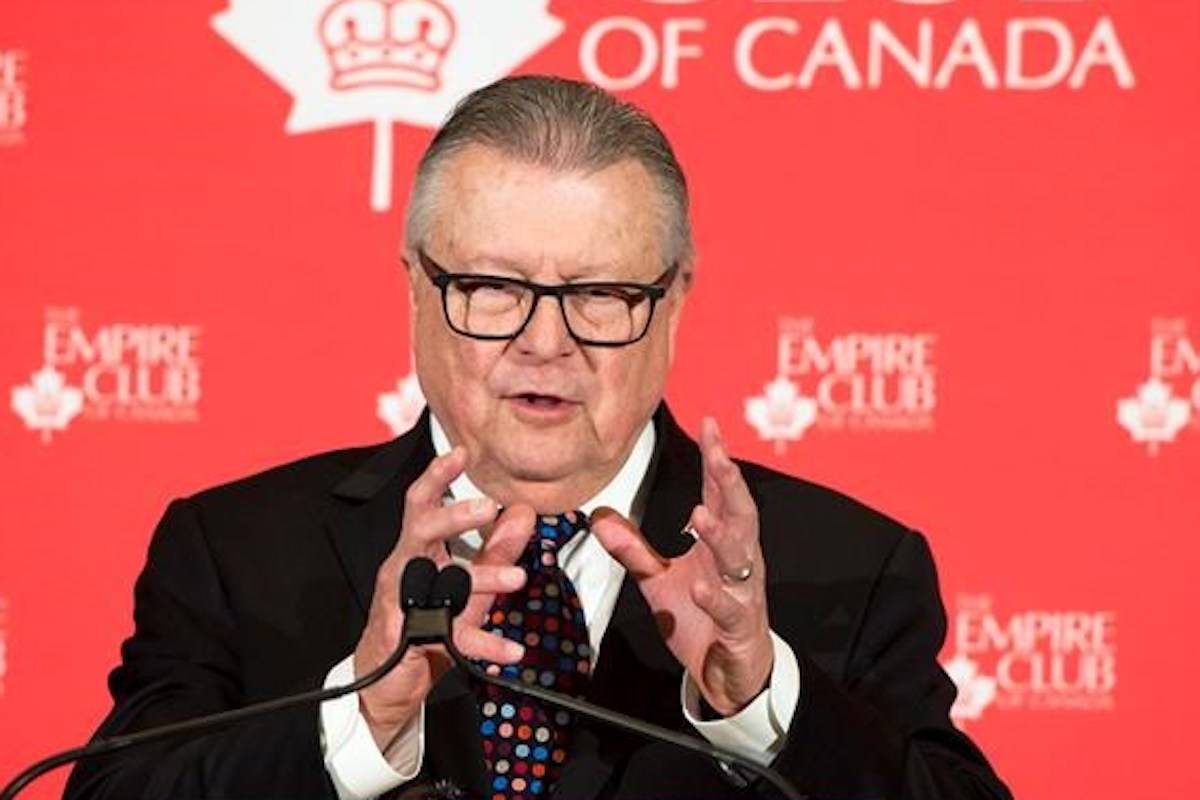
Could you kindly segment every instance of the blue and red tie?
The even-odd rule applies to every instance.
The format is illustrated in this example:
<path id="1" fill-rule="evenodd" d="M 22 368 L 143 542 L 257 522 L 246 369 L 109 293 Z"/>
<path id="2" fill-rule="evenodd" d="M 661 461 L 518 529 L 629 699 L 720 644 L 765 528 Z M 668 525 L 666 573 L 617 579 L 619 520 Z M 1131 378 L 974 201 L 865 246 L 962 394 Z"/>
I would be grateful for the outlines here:
<path id="1" fill-rule="evenodd" d="M 583 611 L 576 590 L 558 563 L 558 551 L 589 524 L 585 513 L 577 511 L 555 516 L 539 516 L 534 533 L 517 563 L 527 571 L 527 581 L 522 590 L 497 597 L 483 628 L 523 644 L 526 652 L 519 664 L 504 666 L 485 664 L 487 671 L 574 696 L 582 696 L 589 680 L 591 650 Z M 566 759 L 573 714 L 495 686 L 482 685 L 477 691 L 481 717 L 480 729 L 492 800 L 527 800 L 549 795 Z"/>

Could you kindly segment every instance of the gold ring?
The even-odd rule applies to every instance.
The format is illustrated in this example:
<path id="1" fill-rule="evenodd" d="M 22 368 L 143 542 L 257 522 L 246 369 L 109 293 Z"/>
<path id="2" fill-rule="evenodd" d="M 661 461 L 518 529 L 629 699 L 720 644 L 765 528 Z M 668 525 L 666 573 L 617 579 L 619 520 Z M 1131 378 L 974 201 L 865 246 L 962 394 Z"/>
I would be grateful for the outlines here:
<path id="1" fill-rule="evenodd" d="M 721 573 L 721 576 L 724 581 L 731 584 L 742 583 L 749 580 L 753 572 L 753 566 L 752 562 L 748 562 L 743 566 L 735 570 L 731 573 Z"/>

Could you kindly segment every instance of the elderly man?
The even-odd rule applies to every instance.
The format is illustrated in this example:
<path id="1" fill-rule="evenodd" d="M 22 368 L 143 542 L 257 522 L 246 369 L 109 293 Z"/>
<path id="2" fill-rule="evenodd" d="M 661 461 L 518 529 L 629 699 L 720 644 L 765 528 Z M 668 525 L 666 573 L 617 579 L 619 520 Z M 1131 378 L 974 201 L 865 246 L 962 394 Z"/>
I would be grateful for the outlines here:
<path id="1" fill-rule="evenodd" d="M 414 556 L 469 565 L 474 591 L 453 632 L 459 649 L 492 669 L 751 753 L 812 795 L 835 798 L 1002 798 L 1010 796 L 978 750 L 947 719 L 955 689 L 935 661 L 946 625 L 929 550 L 920 535 L 842 495 L 732 458 L 713 420 L 702 423 L 698 445 L 678 428 L 662 400 L 693 264 L 685 178 L 663 134 L 642 112 L 585 83 L 523 76 L 500 81 L 467 97 L 432 141 L 419 166 L 408 213 L 406 243 L 416 369 L 430 408 L 412 431 L 386 445 L 316 456 L 170 504 L 137 587 L 136 630 L 110 680 L 116 706 L 99 733 L 110 736 L 318 686 L 343 684 L 379 665 L 396 646 L 403 621 L 396 590 L 402 569 Z M 437 645 L 413 649 L 387 678 L 356 695 L 78 768 L 67 791 L 71 797 L 219 798 L 416 796 L 705 798 L 771 796 L 770 788 L 696 756 L 634 738 L 514 694 L 471 685 Z"/>

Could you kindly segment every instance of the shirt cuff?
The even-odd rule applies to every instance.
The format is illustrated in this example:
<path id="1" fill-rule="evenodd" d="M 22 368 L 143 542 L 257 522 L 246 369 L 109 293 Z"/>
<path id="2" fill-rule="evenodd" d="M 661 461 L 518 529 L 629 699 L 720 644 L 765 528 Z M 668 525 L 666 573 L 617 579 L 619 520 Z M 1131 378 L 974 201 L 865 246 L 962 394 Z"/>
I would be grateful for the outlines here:
<path id="1" fill-rule="evenodd" d="M 417 776 L 422 763 L 424 746 L 424 704 L 414 719 L 407 724 L 388 748 L 387 758 L 381 753 L 360 710 L 358 693 L 351 693 L 322 703 L 320 709 L 320 730 L 325 766 L 331 778 L 340 800 L 369 800 Z M 355 679 L 352 654 L 332 668 L 326 677 L 324 688 L 348 685 Z"/>
<path id="2" fill-rule="evenodd" d="M 717 720 L 704 721 L 702 717 L 699 688 L 689 674 L 685 673 L 681 690 L 681 702 L 686 720 L 713 745 L 742 754 L 764 765 L 768 765 L 782 748 L 796 708 L 800 690 L 799 666 L 794 652 L 786 641 L 771 631 L 774 657 L 769 685 L 750 704 L 732 716 Z"/>

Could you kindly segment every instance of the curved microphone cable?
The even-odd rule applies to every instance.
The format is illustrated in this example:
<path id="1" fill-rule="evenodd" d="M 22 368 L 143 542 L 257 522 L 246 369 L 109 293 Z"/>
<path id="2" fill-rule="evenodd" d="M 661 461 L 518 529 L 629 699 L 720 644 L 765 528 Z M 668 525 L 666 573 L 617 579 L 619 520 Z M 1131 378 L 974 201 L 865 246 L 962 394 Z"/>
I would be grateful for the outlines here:
<path id="1" fill-rule="evenodd" d="M 400 642 L 392 654 L 374 670 L 349 684 L 287 696 L 215 714 L 174 723 L 133 733 L 96 739 L 84 746 L 60 752 L 38 761 L 17 775 L 0 793 L 0 800 L 11 800 L 36 778 L 62 765 L 171 737 L 208 731 L 294 706 L 324 702 L 366 688 L 384 677 L 399 663 L 411 645 L 443 641 L 449 638 L 440 632 L 449 629 L 449 612 L 443 603 L 433 609 L 425 608 L 438 575 L 437 566 L 428 557 L 409 560 L 401 579 L 400 594 L 405 620 Z"/>

